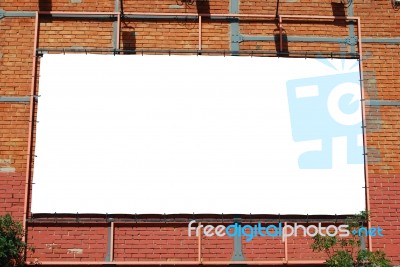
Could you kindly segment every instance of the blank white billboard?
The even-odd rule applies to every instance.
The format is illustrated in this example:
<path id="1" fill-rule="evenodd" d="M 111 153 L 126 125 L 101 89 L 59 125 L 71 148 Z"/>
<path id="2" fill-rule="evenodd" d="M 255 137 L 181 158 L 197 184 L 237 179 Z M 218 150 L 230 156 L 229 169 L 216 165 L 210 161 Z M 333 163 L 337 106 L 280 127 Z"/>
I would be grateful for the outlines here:
<path id="1" fill-rule="evenodd" d="M 165 214 L 180 213 L 287 214 L 346 214 L 355 213 L 365 209 L 364 168 L 358 60 L 254 57 L 135 55 L 87 55 L 75 54 L 59 55 L 45 54 L 40 63 L 39 95 L 32 203 L 32 213 L 109 213 Z"/>

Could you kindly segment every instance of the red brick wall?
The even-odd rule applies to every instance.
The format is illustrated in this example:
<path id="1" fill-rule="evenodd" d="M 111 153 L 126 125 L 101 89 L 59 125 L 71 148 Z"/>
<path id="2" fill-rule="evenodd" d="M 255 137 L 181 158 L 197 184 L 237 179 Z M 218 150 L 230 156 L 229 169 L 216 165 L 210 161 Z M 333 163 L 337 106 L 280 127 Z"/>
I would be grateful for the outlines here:
<path id="1" fill-rule="evenodd" d="M 368 107 L 367 112 L 367 138 L 369 153 L 369 178 L 372 224 L 384 228 L 384 237 L 373 239 L 373 249 L 383 249 L 396 264 L 400 264 L 400 225 L 398 213 L 400 209 L 400 144 L 399 123 L 400 107 L 396 106 Z M 0 103 L 0 214 L 11 213 L 18 221 L 23 218 L 29 119 L 29 103 Z M 116 261 L 197 260 L 197 237 L 187 237 L 187 226 L 166 223 L 165 225 L 115 225 L 114 257 Z M 36 247 L 36 253 L 29 258 L 41 261 L 104 261 L 107 253 L 107 233 L 109 224 L 90 225 L 84 224 L 49 224 L 29 224 L 27 237 L 29 243 Z M 0 96 L 30 96 L 34 24 L 34 18 L 5 18 L 0 19 Z M 121 49 L 197 49 L 197 22 L 192 20 L 155 20 L 129 19 L 121 23 Z M 112 20 L 48 18 L 40 18 L 39 48 L 112 48 Z M 400 44 L 363 43 L 365 83 L 367 99 L 399 101 Z M 345 9 L 346 14 L 354 8 L 354 15 L 361 17 L 363 38 L 379 37 L 392 38 L 400 37 L 400 13 L 393 10 L 389 0 L 375 1 L 355 1 L 352 7 Z M 0 4 L 0 10 L 11 11 L 36 11 L 40 9 L 46 11 L 98 11 L 111 12 L 114 8 L 114 1 L 84 0 L 79 3 L 73 3 L 69 0 L 2 0 Z M 313 20 L 284 20 L 283 26 L 286 36 L 299 36 L 348 37 L 349 25 L 339 21 Z M 197 13 L 196 4 L 179 6 L 180 1 L 170 0 L 149 1 L 145 0 L 123 0 L 124 12 L 150 12 Z M 284 245 L 280 240 L 257 238 L 249 243 L 243 243 L 243 252 L 246 260 L 281 260 L 284 256 Z M 332 2 L 339 4 L 339 0 L 326 1 L 322 0 L 306 1 L 287 0 L 280 3 L 279 14 L 340 15 L 340 9 L 332 8 Z M 230 23 L 204 18 L 202 43 L 203 49 L 230 50 Z M 233 254 L 233 241 L 229 238 L 202 238 L 202 255 L 204 260 L 230 260 Z M 241 34 L 274 36 L 278 30 L 276 22 L 270 19 L 258 20 L 245 19 L 240 24 Z M 288 51 L 314 51 L 331 52 L 350 51 L 349 46 L 337 43 L 288 42 Z M 276 14 L 276 0 L 240 0 L 240 12 L 251 14 Z M 296 260 L 323 259 L 310 252 L 310 240 L 302 238 L 288 240 L 289 259 Z M 276 43 L 269 41 L 250 41 L 240 43 L 240 50 L 260 50 L 275 51 Z M 209 5 L 202 3 L 201 9 L 207 9 L 213 14 L 229 13 L 229 1 L 209 0 Z"/>

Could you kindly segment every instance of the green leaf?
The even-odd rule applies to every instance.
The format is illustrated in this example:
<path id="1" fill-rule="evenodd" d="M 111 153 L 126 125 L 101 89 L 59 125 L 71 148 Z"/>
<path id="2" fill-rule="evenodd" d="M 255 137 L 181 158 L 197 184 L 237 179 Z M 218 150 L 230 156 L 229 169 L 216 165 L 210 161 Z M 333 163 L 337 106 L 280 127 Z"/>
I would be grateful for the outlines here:
<path id="1" fill-rule="evenodd" d="M 327 260 L 327 262 L 326 262 L 329 267 L 353 267 L 354 265 L 352 256 L 349 252 L 341 250 L 340 250 Z"/>

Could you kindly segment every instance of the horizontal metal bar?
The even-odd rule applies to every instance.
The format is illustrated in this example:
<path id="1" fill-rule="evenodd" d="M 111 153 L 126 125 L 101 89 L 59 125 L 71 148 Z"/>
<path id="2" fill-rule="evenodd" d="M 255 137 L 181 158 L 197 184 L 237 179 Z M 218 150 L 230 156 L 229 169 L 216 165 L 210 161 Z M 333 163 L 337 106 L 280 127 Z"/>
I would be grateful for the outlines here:
<path id="1" fill-rule="evenodd" d="M 218 223 L 231 224 L 239 217 L 243 223 L 251 224 L 260 222 L 267 223 L 278 223 L 282 222 L 293 223 L 334 223 L 343 222 L 348 218 L 354 216 L 350 214 L 334 215 L 292 215 L 276 214 L 254 215 L 244 214 L 240 215 L 220 214 L 181 214 L 177 215 L 171 214 L 157 214 L 150 215 L 136 214 L 69 214 L 37 213 L 32 215 L 26 222 L 34 224 L 58 224 L 62 223 L 67 224 L 102 224 L 111 222 L 126 224 L 171 224 L 186 224 L 193 220 L 211 224 L 214 223 Z"/>
<path id="2" fill-rule="evenodd" d="M 366 100 L 366 105 L 371 106 L 400 106 L 400 101 L 386 100 Z M 6 97 L 0 96 L 0 102 L 30 102 L 30 97 Z M 241 51 L 240 53 L 248 55 L 254 53 L 259 52 L 257 51 L 244 53 L 247 51 Z M 77 49 L 70 49 L 66 50 L 61 50 L 67 52 L 73 51 L 71 52 L 76 52 Z M 111 49 L 105 51 L 109 52 L 113 52 L 115 51 Z M 190 51 L 193 53 L 197 53 L 199 51 Z M 225 52 L 228 54 L 231 52 L 227 51 Z M 124 52 L 123 50 L 119 50 L 117 51 Z M 206 53 L 208 52 L 203 51 L 202 52 L 202 53 Z M 89 50 L 86 51 L 90 52 Z M 160 51 L 155 51 L 158 52 Z M 176 52 L 175 50 L 174 53 Z"/>
<path id="3" fill-rule="evenodd" d="M 302 36 L 287 36 L 287 40 L 293 42 L 319 42 L 342 43 L 347 43 L 349 37 L 345 38 L 335 37 L 324 37 Z M 375 43 L 396 44 L 400 44 L 400 38 L 362 38 L 362 42 L 365 43 Z M 275 41 L 275 37 L 273 36 L 248 35 L 240 35 L 241 41 Z"/>
<path id="4" fill-rule="evenodd" d="M 118 16 L 119 14 L 119 12 L 97 12 L 75 11 L 39 11 L 38 14 L 41 15 L 69 15 L 76 16 L 74 15 L 91 16 L 95 16 L 99 15 L 104 16 L 102 15 L 114 16 Z"/>
<path id="5" fill-rule="evenodd" d="M 0 18 L 5 17 L 11 17 L 9 18 L 16 17 L 35 17 L 36 12 L 14 11 L 8 11 L 0 10 Z"/>
<path id="6" fill-rule="evenodd" d="M 373 106 L 400 106 L 400 101 L 386 100 L 366 100 L 366 105 Z M 6 97 L 0 96 L 0 102 L 30 102 L 30 97 Z M 75 49 L 70 49 L 70 50 L 75 52 L 77 50 Z M 109 52 L 115 52 L 112 50 L 106 50 Z M 225 52 L 228 54 L 229 54 L 229 52 Z M 243 53 L 244 53 L 244 51 L 240 52 Z"/>
<path id="7" fill-rule="evenodd" d="M 173 15 L 168 16 L 150 15 L 126 15 L 124 14 L 120 17 L 123 19 L 144 19 L 142 20 L 150 19 L 163 19 L 174 20 L 172 19 L 179 20 L 185 20 L 190 19 L 197 20 L 198 16 L 184 16 L 186 17 L 180 16 L 171 16 Z"/>
<path id="8" fill-rule="evenodd" d="M 400 106 L 400 101 L 386 100 L 366 100 L 366 105 L 371 106 Z"/>
<path id="9" fill-rule="evenodd" d="M 86 12 L 39 12 L 42 17 L 51 16 L 51 18 L 70 18 L 93 19 L 108 19 L 117 18 L 118 14 L 102 12 L 92 12 L 94 13 Z M 173 14 L 169 15 L 168 13 L 161 15 L 162 14 L 157 15 L 135 14 L 129 14 L 121 13 L 121 19 L 153 19 L 176 20 L 186 20 L 191 19 L 195 20 L 199 18 L 199 14 L 187 14 L 183 13 L 178 15 L 179 14 Z M 0 10 L 0 19 L 4 17 L 12 18 L 23 17 L 35 17 L 35 12 L 15 11 L 8 11 Z M 223 20 L 230 20 L 233 18 L 229 17 L 209 14 L 204 15 L 204 19 Z"/>
<path id="10" fill-rule="evenodd" d="M 28 225 L 53 225 L 57 226 L 66 225 L 103 225 L 108 223 L 108 220 L 88 220 L 82 219 L 76 220 L 72 219 L 68 220 L 58 219 L 28 219 L 27 222 Z M 175 221 L 169 220 L 165 221 L 161 220 L 154 221 L 156 220 L 130 220 L 114 219 L 114 224 L 134 224 L 159 225 L 186 225 L 194 219 L 189 219 L 185 221 L 179 220 Z M 346 222 L 346 218 L 340 218 L 336 219 L 309 219 L 307 222 L 306 219 L 299 220 L 295 219 L 285 219 L 285 222 L 289 223 L 316 224 L 320 223 L 324 224 L 328 224 L 342 223 Z M 242 220 L 242 223 L 252 225 L 256 224 L 259 222 L 265 224 L 276 224 L 283 223 L 283 220 L 275 219 L 268 219 L 264 220 L 260 219 L 255 219 L 251 220 Z M 197 219 L 196 221 L 206 224 L 225 224 L 227 225 L 235 223 L 233 219 L 217 220 L 205 220 Z"/>
<path id="11" fill-rule="evenodd" d="M 180 17 L 184 18 L 191 17 L 198 18 L 199 15 L 205 18 L 228 19 L 236 18 L 238 19 L 242 18 L 275 19 L 277 15 L 271 14 L 238 14 L 234 13 L 220 14 L 179 13 L 157 13 L 149 12 L 145 13 L 131 12 L 125 12 L 123 15 L 126 17 L 135 18 L 133 17 L 142 18 L 173 18 Z M 118 16 L 118 12 L 79 12 L 57 11 L 39 11 L 39 15 L 50 15 L 53 17 L 77 17 L 77 16 L 85 18 L 89 17 L 92 18 L 101 18 L 109 16 Z M 341 19 L 349 21 L 350 20 L 358 20 L 358 17 L 345 17 L 323 16 L 319 16 L 291 15 L 281 15 L 282 18 L 295 19 L 324 19 L 328 20 Z M 0 12 L 3 16 L 14 17 L 34 17 L 36 12 L 18 11 L 7 11 L 1 10 Z"/>
<path id="12" fill-rule="evenodd" d="M 118 54 L 122 53 L 127 54 L 172 54 L 203 54 L 201 55 L 209 54 L 216 54 L 229 56 L 230 54 L 234 53 L 238 55 L 255 56 L 284 56 L 312 58 L 359 58 L 359 54 L 355 53 L 331 52 L 314 51 L 304 52 L 295 51 L 291 52 L 263 51 L 264 50 L 248 50 L 242 51 L 220 50 L 165 50 L 159 49 L 137 50 L 109 49 L 73 48 L 40 48 L 36 50 L 38 54 L 51 53 L 109 53 Z"/>
<path id="13" fill-rule="evenodd" d="M 0 96 L 0 102 L 30 102 L 30 97 L 6 97 Z"/>
<path id="14" fill-rule="evenodd" d="M 319 265 L 325 263 L 325 260 L 289 260 L 287 261 L 283 260 L 279 261 L 279 260 L 274 261 L 270 260 L 271 261 L 200 261 L 137 261 L 115 261 L 111 262 L 89 261 L 40 261 L 40 265 L 47 266 L 73 266 L 80 265 L 78 266 L 90 265 L 97 266 L 102 265 L 106 266 L 139 265 L 181 265 L 185 266 L 202 265 L 225 265 L 223 266 L 232 265 L 283 265 L 281 264 L 290 265 L 297 265 L 301 264 L 306 265 Z"/>
<path id="15" fill-rule="evenodd" d="M 399 44 L 400 42 L 400 38 L 371 38 L 367 37 L 369 38 L 362 38 L 362 42 L 367 43 L 377 43 L 394 44 Z"/>
<path id="16" fill-rule="evenodd" d="M 198 15 L 193 16 L 193 15 L 180 16 L 172 15 L 134 15 L 122 14 L 120 19 L 131 19 L 154 20 L 197 20 Z M 70 18 L 91 19 L 114 19 L 118 16 L 114 14 L 86 14 L 72 13 L 70 14 L 66 13 L 61 14 L 41 14 L 42 18 L 47 16 L 53 18 Z M 35 12 L 17 12 L 19 11 L 7 12 L 0 10 L 0 19 L 4 17 L 10 18 L 25 17 L 35 17 Z M 205 19 L 220 20 L 231 20 L 232 18 L 217 16 L 219 15 L 209 15 L 204 17 Z"/>
<path id="17" fill-rule="evenodd" d="M 160 19 L 165 20 L 184 20 L 182 21 L 189 20 L 197 20 L 195 21 L 196 23 L 199 16 L 198 15 L 194 16 L 193 15 L 179 16 L 169 15 L 165 16 L 155 15 L 130 15 L 122 14 L 120 19 L 133 19 L 152 20 L 156 20 Z M 228 21 L 235 19 L 235 18 L 224 17 L 216 15 L 208 15 L 203 17 L 203 19 L 221 20 Z"/>
<path id="18" fill-rule="evenodd" d="M 287 36 L 287 40 L 289 41 L 296 42 L 328 42 L 335 43 L 339 42 L 340 43 L 344 43 L 346 42 L 346 38 L 332 37 L 317 37 L 297 36 Z M 241 35 L 242 41 L 275 41 L 275 37 L 273 36 L 267 36 L 247 35 Z"/>
<path id="19" fill-rule="evenodd" d="M 82 19 L 99 19 L 114 20 L 118 17 L 115 15 L 100 15 L 92 14 L 94 15 L 89 14 L 85 15 L 77 14 L 55 14 L 53 15 L 42 15 L 41 18 L 63 18 Z"/>
<path id="20" fill-rule="evenodd" d="M 159 19 L 170 20 L 197 20 L 195 21 L 196 23 L 199 16 L 200 15 L 187 15 L 183 16 L 169 15 L 136 15 L 122 14 L 121 17 L 123 19 L 139 19 L 148 20 L 146 19 L 153 20 Z M 210 15 L 204 15 L 202 16 L 203 20 L 211 19 L 212 20 L 219 20 L 230 21 L 235 19 L 236 21 L 236 18 L 220 16 L 216 15 L 208 14 Z"/>
<path id="21" fill-rule="evenodd" d="M 101 13 L 79 12 L 75 12 L 67 13 L 69 12 L 51 14 L 47 12 L 40 12 L 41 15 L 45 17 L 47 16 L 51 16 L 51 18 L 71 18 L 92 19 L 111 19 L 116 17 L 118 15 L 114 14 L 110 14 L 106 13 L 102 14 Z M 3 18 L 10 18 L 29 17 L 33 18 L 36 16 L 36 12 L 22 11 L 8 11 L 0 10 L 0 19 Z"/>

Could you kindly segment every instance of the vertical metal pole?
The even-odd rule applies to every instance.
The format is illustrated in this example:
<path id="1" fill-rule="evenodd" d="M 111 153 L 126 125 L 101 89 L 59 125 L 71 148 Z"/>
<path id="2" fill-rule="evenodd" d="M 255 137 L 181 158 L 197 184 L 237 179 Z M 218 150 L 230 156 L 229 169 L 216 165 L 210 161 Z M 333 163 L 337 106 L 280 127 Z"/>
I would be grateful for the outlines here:
<path id="1" fill-rule="evenodd" d="M 110 240 L 111 238 L 110 243 L 110 261 L 112 262 L 114 259 L 114 232 L 115 228 L 114 221 L 112 221 L 111 224 L 111 233 Z"/>
<path id="2" fill-rule="evenodd" d="M 202 17 L 200 14 L 198 17 L 198 25 L 199 23 L 198 28 L 199 35 L 198 40 L 199 38 L 198 43 L 198 50 L 201 51 L 202 49 Z"/>
<path id="3" fill-rule="evenodd" d="M 350 40 L 354 38 L 355 38 L 355 33 L 354 24 L 352 20 L 350 20 L 349 23 L 349 36 Z M 354 16 L 354 9 L 353 4 L 355 3 L 351 2 L 352 3 L 348 2 L 350 3 L 347 9 L 349 18 Z M 355 45 L 353 42 L 350 46 L 350 51 L 351 53 L 355 53 Z"/>
<path id="4" fill-rule="evenodd" d="M 288 263 L 288 247 L 287 236 L 285 233 L 284 244 L 284 262 L 287 263 Z M 287 222 L 284 222 L 284 228 L 286 229 Z"/>
<path id="5" fill-rule="evenodd" d="M 113 219 L 111 219 L 109 220 L 110 224 L 108 228 L 107 247 L 107 253 L 105 259 L 106 262 L 112 262 L 114 257 L 114 228 L 115 228 Z"/>
<path id="6" fill-rule="evenodd" d="M 366 249 L 365 234 L 362 230 L 361 232 L 360 241 L 361 244 L 360 245 L 361 250 L 365 250 Z"/>
<path id="7" fill-rule="evenodd" d="M 230 23 L 230 39 L 231 37 L 230 44 L 230 50 L 233 51 L 232 55 L 238 55 L 238 53 L 240 49 L 240 35 L 239 20 L 237 16 L 236 18 L 232 19 Z M 239 0 L 230 0 L 230 3 L 229 10 L 231 14 L 238 14 L 239 12 Z"/>
<path id="8" fill-rule="evenodd" d="M 283 50 L 283 37 L 282 22 L 282 18 L 279 14 L 279 26 L 280 42 L 280 52 L 284 51 Z"/>
<path id="9" fill-rule="evenodd" d="M 198 240 L 198 260 L 199 264 L 202 264 L 202 231 L 199 231 Z M 201 222 L 199 222 L 198 227 L 198 229 L 201 229 Z"/>
<path id="10" fill-rule="evenodd" d="M 118 12 L 117 22 L 117 26 L 116 41 L 116 49 L 120 49 L 120 37 L 121 21 L 121 12 Z"/>
<path id="11" fill-rule="evenodd" d="M 242 238 L 240 233 L 238 233 L 233 237 L 234 245 L 234 254 L 231 260 L 234 261 L 244 261 L 245 259 L 243 255 L 242 248 Z M 234 223 L 240 224 L 241 222 L 241 218 L 235 218 L 234 221 Z"/>
<path id="12" fill-rule="evenodd" d="M 115 0 L 114 7 L 114 11 L 119 13 L 117 15 L 117 20 L 113 22 L 113 48 L 114 50 L 119 49 L 119 37 L 120 19 L 120 13 L 119 0 Z"/>
<path id="13" fill-rule="evenodd" d="M 360 71 L 360 75 L 361 97 L 362 121 L 363 140 L 364 154 L 364 161 L 365 183 L 366 209 L 368 213 L 370 210 L 370 199 L 369 184 L 368 161 L 367 152 L 368 154 L 367 146 L 366 127 L 365 122 L 366 124 L 365 90 L 364 91 L 363 60 L 362 40 L 361 25 L 361 19 L 357 17 L 358 39 L 358 46 L 360 61 L 359 67 Z M 371 235 L 368 235 L 368 247 L 371 252 L 372 250 L 372 240 Z M 367 225 L 369 230 L 371 227 L 371 222 L 368 217 Z"/>
<path id="14" fill-rule="evenodd" d="M 39 19 L 39 13 L 35 11 L 34 41 L 33 45 L 32 68 L 31 80 L 30 103 L 29 118 L 28 141 L 27 154 L 25 188 L 25 193 L 23 219 L 23 228 L 26 230 L 29 209 L 30 192 L 31 170 L 32 165 L 31 165 L 33 149 L 32 145 L 33 137 L 34 115 L 34 107 L 35 97 L 34 99 L 36 84 L 37 58 L 36 52 L 38 43 Z M 26 233 L 23 237 L 23 241 L 26 242 Z"/>

